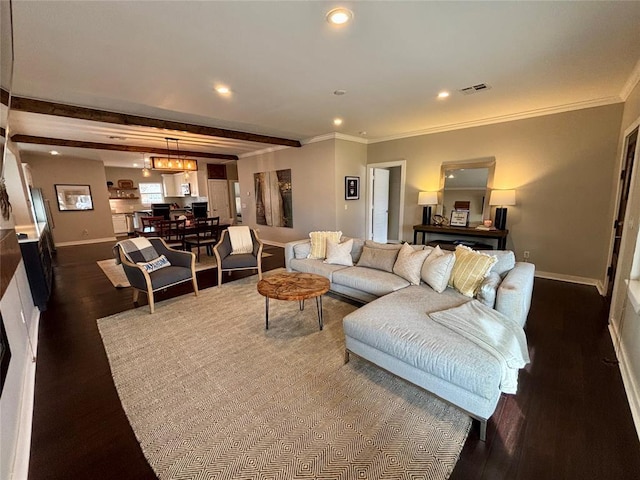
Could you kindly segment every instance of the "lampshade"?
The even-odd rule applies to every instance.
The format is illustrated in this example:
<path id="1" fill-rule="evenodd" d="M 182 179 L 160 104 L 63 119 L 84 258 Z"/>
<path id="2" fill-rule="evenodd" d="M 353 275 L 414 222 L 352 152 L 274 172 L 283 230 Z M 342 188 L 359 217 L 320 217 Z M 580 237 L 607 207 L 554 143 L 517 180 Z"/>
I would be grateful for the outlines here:
<path id="1" fill-rule="evenodd" d="M 492 190 L 490 196 L 489 205 L 507 206 L 516 205 L 515 196 L 515 190 Z"/>
<path id="2" fill-rule="evenodd" d="M 437 205 L 438 203 L 438 192 L 426 192 L 422 191 L 424 192 L 419 192 L 418 203 L 418 205 Z"/>

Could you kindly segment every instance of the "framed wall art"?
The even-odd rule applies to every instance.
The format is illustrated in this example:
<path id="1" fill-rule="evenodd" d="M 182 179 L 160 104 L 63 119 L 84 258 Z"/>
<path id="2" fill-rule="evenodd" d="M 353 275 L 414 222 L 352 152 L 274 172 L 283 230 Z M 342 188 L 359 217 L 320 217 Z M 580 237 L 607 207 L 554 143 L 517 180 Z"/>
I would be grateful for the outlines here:
<path id="1" fill-rule="evenodd" d="M 90 187 L 89 185 L 56 184 L 55 184 L 55 188 L 59 211 L 77 211 L 94 210 L 93 205 Z"/>
<path id="2" fill-rule="evenodd" d="M 451 212 L 450 226 L 458 226 L 465 227 L 468 225 L 468 221 L 469 211 L 467 210 L 461 210 L 457 211 L 455 210 Z"/>
<path id="3" fill-rule="evenodd" d="M 360 177 L 354 176 L 345 176 L 345 200 L 358 200 L 360 196 Z"/>

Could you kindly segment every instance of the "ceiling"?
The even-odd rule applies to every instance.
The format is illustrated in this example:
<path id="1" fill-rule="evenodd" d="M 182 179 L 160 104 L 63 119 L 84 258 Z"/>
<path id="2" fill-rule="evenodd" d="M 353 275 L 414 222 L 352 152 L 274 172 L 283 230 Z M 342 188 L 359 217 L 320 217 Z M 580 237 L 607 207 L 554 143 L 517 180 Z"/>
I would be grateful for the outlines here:
<path id="1" fill-rule="evenodd" d="M 13 1 L 14 61 L 12 95 L 153 118 L 305 141 L 334 132 L 370 142 L 624 101 L 640 75 L 640 2 L 423 2 L 217 1 L 205 2 Z M 138 127 L 11 111 L 10 134 L 128 145 L 164 147 L 166 136 L 179 138 L 182 150 L 244 155 L 275 146 L 263 143 Z M 63 147 L 60 153 L 102 161 L 107 165 L 128 165 L 141 159 L 141 154 Z M 353 22 L 343 27 L 331 26 L 325 19 L 326 12 L 339 5 L 353 10 Z M 19 143 L 20 151 L 50 151 L 51 146 Z M 490 87 L 466 96 L 458 90 L 483 83 Z M 231 87 L 231 94 L 222 97 L 213 88 L 219 84 Z M 451 92 L 447 99 L 436 98 L 442 89 Z M 344 122 L 337 128 L 331 121 L 339 116 Z M 334 95 L 335 90 L 346 90 L 345 95 Z"/>

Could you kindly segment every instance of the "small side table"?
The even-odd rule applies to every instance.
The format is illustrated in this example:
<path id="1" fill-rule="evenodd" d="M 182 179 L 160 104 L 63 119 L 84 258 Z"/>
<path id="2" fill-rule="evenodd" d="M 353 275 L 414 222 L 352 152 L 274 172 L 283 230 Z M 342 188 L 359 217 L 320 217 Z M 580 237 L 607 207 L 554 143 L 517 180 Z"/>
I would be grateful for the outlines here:
<path id="1" fill-rule="evenodd" d="M 298 300 L 301 312 L 304 308 L 304 299 L 316 298 L 316 303 L 318 315 L 319 329 L 323 329 L 322 295 L 326 293 L 330 287 L 330 283 L 328 279 L 320 275 L 308 273 L 288 272 L 284 272 L 268 276 L 259 281 L 257 285 L 258 292 L 265 297 L 265 306 L 266 328 L 268 331 L 269 325 L 269 300 L 274 299 L 290 301 Z"/>

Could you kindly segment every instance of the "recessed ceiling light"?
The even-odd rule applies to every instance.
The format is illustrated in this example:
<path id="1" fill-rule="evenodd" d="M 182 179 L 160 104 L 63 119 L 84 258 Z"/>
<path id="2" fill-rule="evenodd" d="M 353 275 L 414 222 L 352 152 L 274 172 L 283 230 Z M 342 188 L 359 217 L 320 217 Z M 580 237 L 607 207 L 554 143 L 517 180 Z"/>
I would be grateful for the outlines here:
<path id="1" fill-rule="evenodd" d="M 49 154 L 56 156 L 54 155 L 59 155 L 59 152 L 55 150 L 53 150 L 49 152 L 51 153 Z"/>
<path id="2" fill-rule="evenodd" d="M 230 88 L 226 86 L 221 85 L 214 88 L 219 94 L 223 95 L 227 95 L 231 93 L 231 92 Z"/>
<path id="3" fill-rule="evenodd" d="M 336 126 L 338 126 L 342 125 L 343 121 L 341 118 L 336 118 L 333 120 L 333 124 Z"/>
<path id="4" fill-rule="evenodd" d="M 326 16 L 327 21 L 331 24 L 336 25 L 343 25 L 351 21 L 353 17 L 353 12 L 345 8 L 336 8 L 329 11 Z"/>
<path id="5" fill-rule="evenodd" d="M 346 94 L 346 90 L 340 89 L 333 91 L 333 94 L 337 96 L 341 96 Z"/>
<path id="6" fill-rule="evenodd" d="M 133 167 L 138 167 L 138 163 L 133 163 L 133 165 L 132 163 Z"/>
<path id="7" fill-rule="evenodd" d="M 450 93 L 446 91 L 440 91 L 442 92 L 438 93 L 438 98 L 445 98 L 449 97 Z"/>

